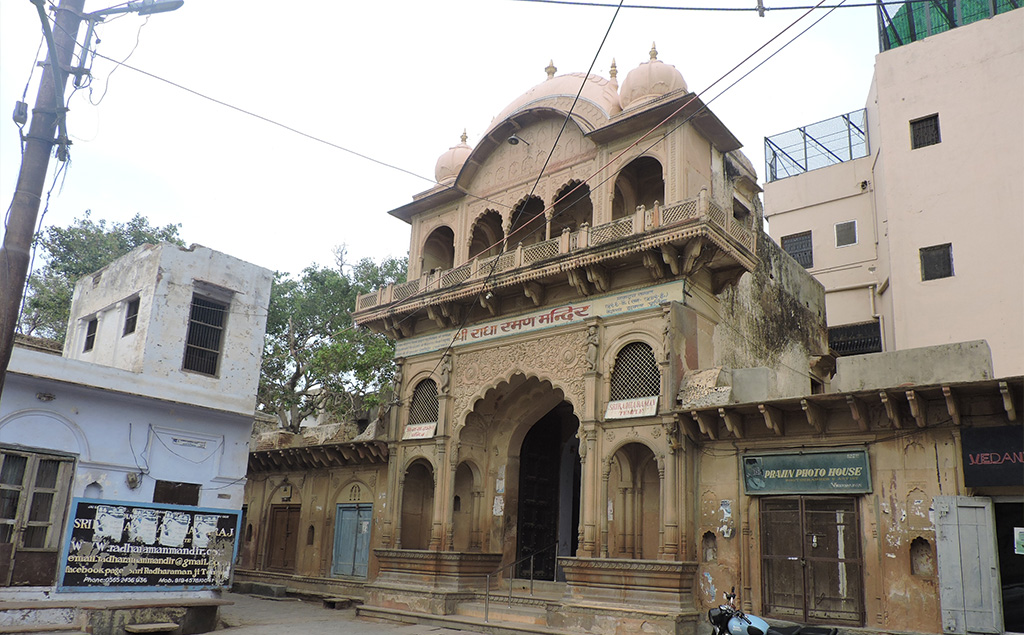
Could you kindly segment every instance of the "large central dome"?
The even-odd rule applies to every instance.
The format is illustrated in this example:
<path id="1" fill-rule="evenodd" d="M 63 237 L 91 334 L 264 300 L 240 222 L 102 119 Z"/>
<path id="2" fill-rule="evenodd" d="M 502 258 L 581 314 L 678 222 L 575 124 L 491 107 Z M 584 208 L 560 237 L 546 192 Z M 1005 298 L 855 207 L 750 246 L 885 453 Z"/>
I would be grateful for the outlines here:
<path id="1" fill-rule="evenodd" d="M 543 107 L 556 100 L 563 98 L 574 99 L 579 92 L 581 101 L 590 102 L 600 109 L 607 119 L 621 112 L 616 82 L 593 74 L 588 76 L 584 73 L 571 73 L 554 77 L 555 68 L 551 64 L 547 69 L 549 79 L 536 85 L 512 102 L 493 119 L 489 128 L 492 129 L 518 112 L 537 107 Z M 580 82 L 586 77 L 582 91 L 580 94 Z"/>

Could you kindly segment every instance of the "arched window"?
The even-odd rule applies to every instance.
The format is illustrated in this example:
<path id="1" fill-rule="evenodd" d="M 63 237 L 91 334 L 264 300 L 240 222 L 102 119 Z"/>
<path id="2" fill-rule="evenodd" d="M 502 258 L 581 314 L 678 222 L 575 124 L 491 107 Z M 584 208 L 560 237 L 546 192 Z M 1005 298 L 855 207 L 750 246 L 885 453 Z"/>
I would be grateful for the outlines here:
<path id="1" fill-rule="evenodd" d="M 489 210 L 476 219 L 473 228 L 469 254 L 469 258 L 494 256 L 501 252 L 504 235 L 501 216 L 497 211 Z"/>
<path id="2" fill-rule="evenodd" d="M 427 272 L 438 270 L 446 270 L 452 268 L 454 263 L 454 233 L 448 226 L 442 226 L 433 230 L 424 243 L 422 254 L 422 271 Z"/>
<path id="3" fill-rule="evenodd" d="M 410 406 L 409 424 L 411 425 L 435 422 L 438 420 L 438 408 L 437 387 L 435 382 L 430 379 L 426 379 L 418 383 L 414 390 Z"/>
<path id="4" fill-rule="evenodd" d="M 590 196 L 590 188 L 585 184 L 580 185 L 578 181 L 571 181 L 556 194 L 551 225 L 551 234 L 553 238 L 562 234 L 563 230 L 577 231 L 583 223 L 592 224 L 593 205 Z"/>
<path id="5" fill-rule="evenodd" d="M 640 157 L 632 161 L 621 170 L 616 180 L 615 185 L 613 204 L 613 220 L 633 214 L 638 206 L 642 205 L 649 209 L 653 207 L 655 201 L 665 202 L 665 187 L 662 166 L 658 160 L 651 157 Z"/>
<path id="6" fill-rule="evenodd" d="M 661 391 L 660 373 L 656 359 L 652 349 L 648 344 L 641 342 L 633 342 L 623 346 L 617 355 L 611 377 L 609 400 L 616 401 L 643 397 L 658 396 Z"/>
<path id="7" fill-rule="evenodd" d="M 512 222 L 509 234 L 508 249 L 513 251 L 518 244 L 529 245 L 544 241 L 546 237 L 545 219 L 544 212 L 545 207 L 543 201 L 536 197 L 531 197 L 517 205 L 512 214 Z"/>

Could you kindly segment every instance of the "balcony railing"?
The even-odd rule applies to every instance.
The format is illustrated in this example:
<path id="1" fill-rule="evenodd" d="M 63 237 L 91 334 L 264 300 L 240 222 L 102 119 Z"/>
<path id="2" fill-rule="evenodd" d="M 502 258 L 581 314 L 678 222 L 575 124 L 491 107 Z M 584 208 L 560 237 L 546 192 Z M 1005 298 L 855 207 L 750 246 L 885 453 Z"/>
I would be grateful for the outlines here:
<path id="1" fill-rule="evenodd" d="M 358 297 L 356 304 L 357 312 L 407 299 L 418 294 L 456 286 L 468 281 L 478 281 L 494 275 L 552 260 L 557 257 L 655 230 L 703 218 L 710 225 L 717 227 L 751 254 L 755 252 L 755 234 L 746 222 L 736 219 L 702 192 L 700 196 L 669 207 L 656 206 L 650 209 L 639 208 L 635 214 L 601 225 L 591 227 L 584 223 L 576 232 L 567 232 L 555 238 L 528 245 L 519 244 L 514 250 L 494 256 L 474 259 L 448 270 L 427 274 L 397 285 L 392 285 Z"/>
<path id="2" fill-rule="evenodd" d="M 847 161 L 867 156 L 869 152 L 867 132 L 866 110 L 862 109 L 765 138 L 766 175 L 769 182 Z"/>

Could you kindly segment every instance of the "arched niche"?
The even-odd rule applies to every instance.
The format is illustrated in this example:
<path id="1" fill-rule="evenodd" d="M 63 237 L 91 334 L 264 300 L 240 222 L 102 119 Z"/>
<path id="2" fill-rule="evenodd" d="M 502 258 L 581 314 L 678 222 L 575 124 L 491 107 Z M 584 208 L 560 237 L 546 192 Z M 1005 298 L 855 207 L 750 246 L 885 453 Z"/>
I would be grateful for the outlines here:
<path id="1" fill-rule="evenodd" d="M 642 205 L 649 209 L 654 206 L 655 201 L 665 202 L 665 184 L 662 163 L 653 157 L 643 156 L 635 159 L 625 166 L 619 173 L 615 182 L 612 209 L 612 219 L 616 220 L 633 214 L 638 206 Z"/>
<path id="2" fill-rule="evenodd" d="M 411 463 L 405 473 L 402 491 L 401 526 L 401 545 L 403 549 L 424 550 L 429 546 L 433 519 L 433 504 L 435 492 L 433 467 L 424 459 L 417 459 Z"/>
<path id="3" fill-rule="evenodd" d="M 546 237 L 546 221 L 544 213 L 545 205 L 539 197 L 531 196 L 517 204 L 511 214 L 511 227 L 508 237 L 508 249 L 513 250 L 518 244 L 529 245 L 544 241 Z"/>
<path id="4" fill-rule="evenodd" d="M 613 454 L 612 467 L 609 474 L 608 495 L 612 503 L 612 516 L 609 522 L 609 555 L 614 558 L 657 559 L 660 546 L 660 532 L 661 482 L 656 458 L 652 450 L 643 443 L 633 442 L 622 446 Z"/>
<path id="5" fill-rule="evenodd" d="M 557 192 L 553 204 L 553 211 L 551 223 L 551 233 L 552 237 L 560 235 L 566 230 L 571 232 L 578 231 L 583 222 L 593 226 L 593 204 L 591 199 L 589 185 L 577 181 L 570 181 Z"/>
<path id="6" fill-rule="evenodd" d="M 504 238 L 504 233 L 501 216 L 497 211 L 487 210 L 477 218 L 473 225 L 469 253 L 470 258 L 495 256 L 501 252 Z"/>
<path id="7" fill-rule="evenodd" d="M 442 226 L 433 230 L 425 240 L 421 254 L 422 268 L 423 272 L 441 271 L 451 269 L 454 264 L 454 232 L 448 226 Z"/>

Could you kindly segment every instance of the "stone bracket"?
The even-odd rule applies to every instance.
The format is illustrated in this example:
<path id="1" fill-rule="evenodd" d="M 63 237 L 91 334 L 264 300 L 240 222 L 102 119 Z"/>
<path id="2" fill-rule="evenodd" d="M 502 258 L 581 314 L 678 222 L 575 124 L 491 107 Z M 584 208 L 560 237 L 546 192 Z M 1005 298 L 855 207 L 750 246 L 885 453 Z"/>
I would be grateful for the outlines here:
<path id="1" fill-rule="evenodd" d="M 898 404 L 884 391 L 880 391 L 879 395 L 888 418 L 893 427 L 898 429 L 902 429 L 902 418 L 900 413 Z"/>
<path id="2" fill-rule="evenodd" d="M 720 416 L 725 423 L 727 429 L 733 436 L 739 439 L 743 438 L 743 432 L 742 417 L 734 411 L 730 411 L 720 407 L 718 410 Z"/>
<path id="3" fill-rule="evenodd" d="M 912 390 L 908 390 L 906 394 L 912 415 L 915 420 L 918 427 L 922 428 L 926 427 L 927 409 L 927 403 Z"/>
<path id="4" fill-rule="evenodd" d="M 692 417 L 697 423 L 701 433 L 705 434 L 712 440 L 717 440 L 717 432 L 716 419 L 713 414 L 695 411 L 692 411 Z"/>
<path id="5" fill-rule="evenodd" d="M 758 408 L 764 419 L 767 428 L 778 436 L 784 435 L 783 422 L 783 415 L 780 410 L 772 406 L 765 404 L 760 404 Z"/>
<path id="6" fill-rule="evenodd" d="M 823 433 L 825 429 L 825 416 L 824 409 L 819 405 L 806 399 L 801 399 L 801 406 L 805 413 L 809 425 L 819 434 Z"/>
<path id="7" fill-rule="evenodd" d="M 1010 421 L 1015 421 L 1017 417 L 1016 409 L 1014 404 L 1013 397 L 1009 387 L 1008 383 L 1004 381 L 999 381 L 999 390 L 1002 395 L 1004 408 Z"/>
<path id="8" fill-rule="evenodd" d="M 869 430 L 869 420 L 867 416 L 867 412 L 863 401 L 852 395 L 847 395 L 846 400 L 851 412 L 852 417 L 857 424 L 860 430 L 865 432 Z"/>
<path id="9" fill-rule="evenodd" d="M 960 426 L 961 424 L 961 416 L 958 398 L 953 393 L 952 388 L 948 386 L 943 386 L 942 389 L 946 404 L 947 410 L 955 425 Z"/>

